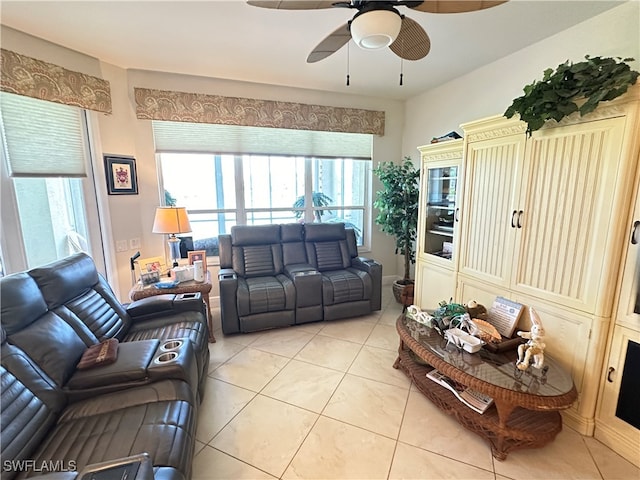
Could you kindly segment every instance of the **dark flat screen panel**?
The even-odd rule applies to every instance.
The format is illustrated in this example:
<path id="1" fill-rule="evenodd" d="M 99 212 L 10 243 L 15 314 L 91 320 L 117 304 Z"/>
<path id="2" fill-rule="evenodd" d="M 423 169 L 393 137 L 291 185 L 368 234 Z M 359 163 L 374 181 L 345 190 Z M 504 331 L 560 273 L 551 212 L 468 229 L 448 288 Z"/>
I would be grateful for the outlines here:
<path id="1" fill-rule="evenodd" d="M 640 344 L 629 340 L 625 359 L 623 373 L 616 412 L 616 416 L 640 430 Z"/>

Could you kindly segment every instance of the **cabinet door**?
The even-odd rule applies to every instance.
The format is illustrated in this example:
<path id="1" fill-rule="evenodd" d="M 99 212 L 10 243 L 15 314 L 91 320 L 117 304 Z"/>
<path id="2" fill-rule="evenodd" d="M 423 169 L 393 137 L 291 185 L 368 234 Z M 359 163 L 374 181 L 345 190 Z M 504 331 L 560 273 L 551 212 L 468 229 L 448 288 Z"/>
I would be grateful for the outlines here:
<path id="1" fill-rule="evenodd" d="M 610 222 L 620 222 L 618 215 L 612 215 L 625 118 L 613 118 L 564 127 L 540 130 L 527 141 L 525 182 L 522 186 L 522 195 L 518 208 L 518 234 L 516 238 L 516 257 L 513 262 L 512 289 L 591 313 L 595 311 L 600 288 L 614 288 L 602 279 L 605 263 L 619 261 L 619 251 L 607 251 L 607 241 L 615 226 Z"/>
<path id="2" fill-rule="evenodd" d="M 447 301 L 455 297 L 456 287 L 456 274 L 453 270 L 440 267 L 434 264 L 423 262 L 419 262 L 416 266 L 415 303 L 423 309 L 436 309 L 441 301 Z"/>
<path id="3" fill-rule="evenodd" d="M 462 219 L 462 230 L 459 271 L 471 277 L 490 282 L 508 288 L 510 284 L 512 254 L 514 246 L 517 194 L 519 187 L 524 153 L 525 135 L 512 135 L 469 143 L 466 152 L 464 208 Z"/>
<path id="4" fill-rule="evenodd" d="M 623 277 L 616 315 L 616 323 L 633 329 L 640 332 L 640 188 L 636 197 L 634 212 L 628 231 L 626 255 Z"/>
<path id="5" fill-rule="evenodd" d="M 463 139 L 426 145 L 419 148 L 421 155 L 421 180 L 419 206 L 418 245 L 417 257 L 419 262 L 424 261 L 455 271 L 458 254 L 460 209 L 459 204 L 462 198 L 462 173 Z"/>
<path id="6" fill-rule="evenodd" d="M 609 358 L 604 374 L 605 378 L 597 415 L 596 427 L 594 436 L 640 468 L 640 459 L 638 455 L 640 448 L 640 431 L 637 412 L 638 391 L 640 387 L 638 379 L 640 340 L 640 333 L 620 326 L 615 326 Z M 630 399 L 624 395 L 631 395 Z"/>

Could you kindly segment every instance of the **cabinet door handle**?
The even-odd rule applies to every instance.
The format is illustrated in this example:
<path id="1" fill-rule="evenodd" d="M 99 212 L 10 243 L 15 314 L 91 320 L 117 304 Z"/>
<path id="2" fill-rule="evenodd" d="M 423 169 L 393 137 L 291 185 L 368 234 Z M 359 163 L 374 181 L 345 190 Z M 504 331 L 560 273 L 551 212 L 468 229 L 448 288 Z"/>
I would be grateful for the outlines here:
<path id="1" fill-rule="evenodd" d="M 638 235 L 637 237 L 638 232 L 638 228 L 640 225 L 640 220 L 639 222 L 638 220 L 634 222 L 631 233 L 631 244 L 635 245 L 638 244 Z"/>
<path id="2" fill-rule="evenodd" d="M 456 208 L 455 213 L 455 221 L 458 222 L 459 222 L 459 214 L 460 208 Z"/>
<path id="3" fill-rule="evenodd" d="M 517 228 L 522 228 L 522 224 L 521 221 L 523 213 L 524 213 L 523 210 L 521 210 L 518 212 L 517 221 Z"/>
<path id="4" fill-rule="evenodd" d="M 515 210 L 512 212 L 511 221 L 511 226 L 512 228 L 516 228 L 516 226 L 515 219 L 518 212 L 519 211 Z"/>
<path id="5" fill-rule="evenodd" d="M 607 374 L 607 380 L 609 383 L 613 383 L 611 376 L 612 373 L 615 372 L 615 368 L 613 367 L 609 367 Z"/>

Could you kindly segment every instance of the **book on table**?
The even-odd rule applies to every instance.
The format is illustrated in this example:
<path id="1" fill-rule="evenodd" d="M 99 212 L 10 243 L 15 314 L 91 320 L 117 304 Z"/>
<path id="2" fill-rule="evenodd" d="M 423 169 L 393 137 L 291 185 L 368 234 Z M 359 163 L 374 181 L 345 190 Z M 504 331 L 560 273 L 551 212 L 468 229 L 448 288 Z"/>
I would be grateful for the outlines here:
<path id="1" fill-rule="evenodd" d="M 482 393 L 460 384 L 435 369 L 434 369 L 426 374 L 427 378 L 450 390 L 458 399 L 470 408 L 481 414 L 485 412 L 493 403 L 493 399 L 490 397 Z"/>

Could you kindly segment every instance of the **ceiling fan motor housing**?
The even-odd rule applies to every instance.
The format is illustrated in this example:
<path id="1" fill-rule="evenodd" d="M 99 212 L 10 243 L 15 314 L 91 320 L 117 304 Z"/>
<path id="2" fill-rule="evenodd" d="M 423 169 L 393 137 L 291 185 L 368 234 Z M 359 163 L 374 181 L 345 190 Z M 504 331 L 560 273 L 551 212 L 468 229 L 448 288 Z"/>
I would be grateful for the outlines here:
<path id="1" fill-rule="evenodd" d="M 359 11 L 349 23 L 352 38 L 358 46 L 364 49 L 379 49 L 391 45 L 397 37 L 401 29 L 402 23 L 402 17 L 396 9 L 389 5 L 385 5 L 380 2 L 380 5 L 372 8 L 365 8 Z M 370 2 L 374 4 L 379 2 Z"/>

